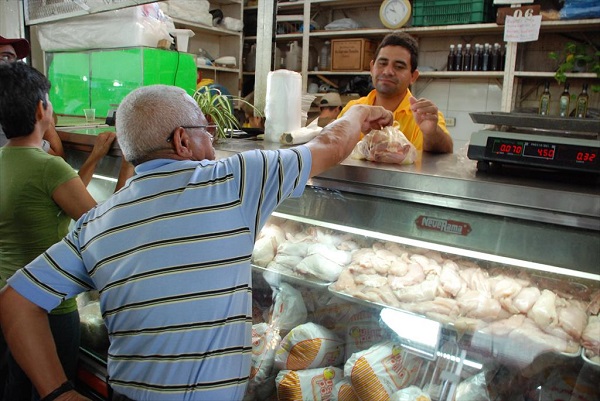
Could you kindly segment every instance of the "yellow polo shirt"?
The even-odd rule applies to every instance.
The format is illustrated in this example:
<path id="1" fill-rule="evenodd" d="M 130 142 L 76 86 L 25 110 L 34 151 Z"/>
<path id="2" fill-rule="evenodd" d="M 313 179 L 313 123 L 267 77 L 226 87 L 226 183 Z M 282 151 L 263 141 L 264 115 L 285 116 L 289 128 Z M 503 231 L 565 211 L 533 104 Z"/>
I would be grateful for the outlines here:
<path id="1" fill-rule="evenodd" d="M 412 95 L 409 89 L 406 95 L 395 111 L 393 113 L 395 121 L 399 122 L 401 130 L 408 140 L 419 150 L 423 150 L 423 134 L 416 122 L 411 111 L 409 99 Z M 338 116 L 339 119 L 350 107 L 356 104 L 374 105 L 376 94 L 376 90 L 372 90 L 366 97 L 362 97 L 356 100 L 349 101 Z M 445 133 L 449 135 L 449 133 L 446 127 L 446 123 L 442 113 L 438 110 L 438 125 Z"/>

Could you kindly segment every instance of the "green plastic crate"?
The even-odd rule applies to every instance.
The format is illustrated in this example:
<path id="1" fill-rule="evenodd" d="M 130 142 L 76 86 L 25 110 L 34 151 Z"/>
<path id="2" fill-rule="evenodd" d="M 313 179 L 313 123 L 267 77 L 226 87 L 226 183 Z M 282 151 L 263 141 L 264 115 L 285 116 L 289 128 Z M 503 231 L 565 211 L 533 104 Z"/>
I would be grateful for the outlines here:
<path id="1" fill-rule="evenodd" d="M 413 26 L 459 25 L 464 24 L 488 22 L 495 18 L 493 11 L 493 0 L 413 0 L 412 6 L 413 14 Z"/>

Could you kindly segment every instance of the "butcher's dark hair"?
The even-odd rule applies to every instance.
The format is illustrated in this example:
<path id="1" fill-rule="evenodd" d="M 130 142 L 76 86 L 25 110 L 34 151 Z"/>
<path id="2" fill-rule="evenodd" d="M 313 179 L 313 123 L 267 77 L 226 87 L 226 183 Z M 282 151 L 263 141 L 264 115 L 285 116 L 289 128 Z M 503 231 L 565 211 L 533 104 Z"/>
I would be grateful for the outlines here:
<path id="1" fill-rule="evenodd" d="M 417 69 L 418 63 L 418 53 L 419 49 L 417 40 L 412 36 L 404 32 L 393 32 L 385 36 L 377 48 L 374 57 L 373 61 L 377 60 L 380 50 L 385 47 L 390 46 L 399 46 L 404 48 L 408 50 L 410 54 L 411 62 L 411 72 L 413 72 Z"/>
<path id="2" fill-rule="evenodd" d="M 11 62 L 9 63 L 0 63 L 0 125 L 7 138 L 12 138 L 26 136 L 33 132 L 36 122 L 36 110 L 41 100 L 45 110 L 48 107 L 47 98 L 51 85 L 48 79 L 40 72 L 34 68 L 22 62 Z"/>

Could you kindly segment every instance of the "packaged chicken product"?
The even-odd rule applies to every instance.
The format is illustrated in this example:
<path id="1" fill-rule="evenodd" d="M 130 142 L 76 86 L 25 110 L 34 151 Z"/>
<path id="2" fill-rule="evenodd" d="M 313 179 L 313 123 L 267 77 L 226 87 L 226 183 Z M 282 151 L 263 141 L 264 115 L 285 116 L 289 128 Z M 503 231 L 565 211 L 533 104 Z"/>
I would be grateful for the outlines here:
<path id="1" fill-rule="evenodd" d="M 379 322 L 379 318 L 373 314 L 371 310 L 362 310 L 349 317 L 347 323 L 345 336 L 346 346 L 346 359 L 350 358 L 353 353 L 362 351 L 367 349 L 374 345 L 390 339 L 387 331 L 380 326 Z"/>
<path id="2" fill-rule="evenodd" d="M 248 391 L 251 392 L 256 388 L 266 382 L 273 368 L 275 351 L 281 340 L 279 334 L 279 330 L 271 325 L 263 323 L 253 325 L 252 330 L 252 362 L 250 375 L 248 385 Z"/>
<path id="3" fill-rule="evenodd" d="M 279 372 L 276 379 L 277 397 L 279 401 L 329 401 L 335 384 L 342 380 L 343 376 L 343 371 L 337 367 L 328 367 L 295 371 L 291 370 L 283 370 Z"/>
<path id="4" fill-rule="evenodd" d="M 275 358 L 275 368 L 282 369 L 298 370 L 340 365 L 343 361 L 344 355 L 344 342 L 331 331 L 319 325 L 309 322 L 296 327 L 293 329 L 284 337 L 276 351 Z"/>
<path id="5" fill-rule="evenodd" d="M 417 155 L 417 151 L 415 147 L 405 136 L 399 128 L 399 123 L 394 121 L 394 125 L 386 127 L 380 130 L 373 130 L 363 137 L 357 144 L 352 152 L 351 157 L 357 159 L 363 159 L 377 162 L 397 164 L 411 164 L 415 162 Z"/>
<path id="6" fill-rule="evenodd" d="M 413 384 L 420 375 L 420 371 L 424 363 L 423 359 L 407 352 L 398 344 L 391 341 L 388 341 L 375 345 L 368 349 L 354 354 L 347 361 L 344 366 L 344 375 L 349 378 L 353 388 L 361 401 L 388 401 L 393 393 Z"/>
<path id="7" fill-rule="evenodd" d="M 348 379 L 344 378 L 334 386 L 331 398 L 331 401 L 360 401 Z"/>
<path id="8" fill-rule="evenodd" d="M 273 288 L 273 293 L 274 301 L 272 315 L 271 319 L 273 324 L 282 331 L 288 331 L 297 326 L 306 322 L 307 314 L 307 310 L 302 295 L 299 290 L 296 289 L 287 283 L 281 282 L 278 286 Z"/>
<path id="9" fill-rule="evenodd" d="M 431 401 L 431 397 L 425 392 L 418 387 L 413 385 L 403 389 L 395 393 L 390 397 L 390 401 Z"/>

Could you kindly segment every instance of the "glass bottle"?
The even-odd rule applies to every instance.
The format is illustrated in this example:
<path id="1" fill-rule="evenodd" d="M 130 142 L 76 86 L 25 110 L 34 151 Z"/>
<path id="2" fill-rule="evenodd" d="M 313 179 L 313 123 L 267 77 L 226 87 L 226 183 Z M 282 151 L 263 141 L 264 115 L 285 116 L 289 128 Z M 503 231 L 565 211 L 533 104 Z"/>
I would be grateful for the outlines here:
<path id="1" fill-rule="evenodd" d="M 480 59 L 481 57 L 481 48 L 480 44 L 476 43 L 474 52 L 473 56 L 472 69 L 474 71 L 480 71 L 481 69 Z"/>
<path id="2" fill-rule="evenodd" d="M 463 64 L 463 70 L 466 71 L 471 71 L 472 67 L 472 58 L 473 56 L 471 48 L 471 44 L 467 43 L 466 46 Z"/>
<path id="3" fill-rule="evenodd" d="M 451 44 L 448 56 L 447 63 L 447 71 L 454 71 L 455 61 L 455 45 L 453 44 Z"/>
<path id="4" fill-rule="evenodd" d="M 562 117 L 569 117 L 570 102 L 569 83 L 565 83 L 564 89 L 560 97 L 559 102 L 559 116 Z"/>
<path id="5" fill-rule="evenodd" d="M 481 70 L 484 71 L 488 71 L 490 54 L 490 45 L 489 43 L 485 43 L 483 53 L 481 65 Z"/>
<path id="6" fill-rule="evenodd" d="M 539 104 L 539 114 L 542 115 L 547 116 L 549 112 L 549 108 L 551 96 L 549 89 L 549 82 L 546 81 L 545 84 L 544 90 L 540 97 Z"/>
<path id="7" fill-rule="evenodd" d="M 491 61 L 491 63 L 490 61 L 491 66 L 490 70 L 495 71 L 499 71 L 500 69 L 500 47 L 499 43 L 494 43 L 492 50 Z"/>
<path id="8" fill-rule="evenodd" d="M 588 84 L 583 84 L 582 92 L 578 96 L 576 100 L 576 112 L 575 114 L 577 118 L 585 118 L 587 114 L 589 98 L 589 96 L 587 92 Z"/>
<path id="9" fill-rule="evenodd" d="M 462 71 L 463 53 L 462 44 L 457 44 L 457 48 L 455 62 L 455 71 Z"/>

